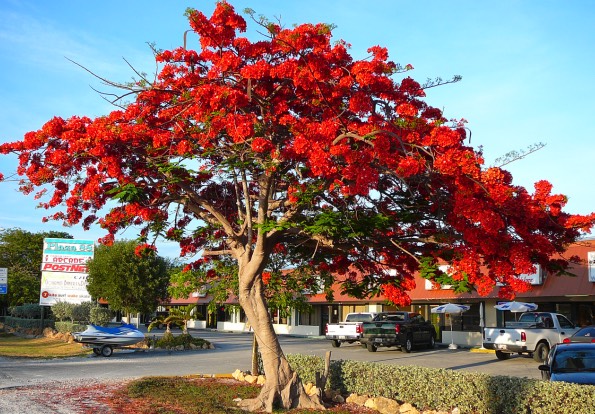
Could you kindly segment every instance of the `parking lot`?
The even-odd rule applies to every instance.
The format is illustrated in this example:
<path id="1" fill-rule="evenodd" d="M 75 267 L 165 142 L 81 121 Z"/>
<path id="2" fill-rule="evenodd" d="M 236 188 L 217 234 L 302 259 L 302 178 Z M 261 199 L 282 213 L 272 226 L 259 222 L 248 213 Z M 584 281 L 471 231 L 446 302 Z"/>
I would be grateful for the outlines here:
<path id="1" fill-rule="evenodd" d="M 379 348 L 377 352 L 369 352 L 357 344 L 344 344 L 338 348 L 332 348 L 330 341 L 322 339 L 300 338 L 281 336 L 280 340 L 285 354 L 298 353 L 323 357 L 327 351 L 331 351 L 332 360 L 357 360 L 399 365 L 415 365 L 436 368 L 480 372 L 492 375 L 505 375 L 540 379 L 541 375 L 536 362 L 528 356 L 512 356 L 509 360 L 501 361 L 496 358 L 493 352 L 473 352 L 469 349 L 460 348 L 455 350 L 451 350 L 441 344 L 432 350 L 416 350 L 409 354 L 401 351 L 397 348 Z M 249 369 L 250 365 L 249 353 L 252 341 L 252 335 L 213 332 L 205 331 L 197 331 L 202 337 L 216 343 L 222 349 L 239 346 L 248 350 L 247 364 L 245 369 Z"/>
<path id="2" fill-rule="evenodd" d="M 228 374 L 238 369 L 248 371 L 251 366 L 252 333 L 225 333 L 199 330 L 191 332 L 193 336 L 205 338 L 215 344 L 215 349 L 207 350 L 172 352 L 165 351 L 143 352 L 136 352 L 128 350 L 116 350 L 112 356 L 108 358 L 93 355 L 85 357 L 69 358 L 57 360 L 27 360 L 0 358 L 0 388 L 5 388 L 22 385 L 31 385 L 63 380 L 82 379 L 96 379 L 107 380 L 159 375 Z M 393 348 L 380 348 L 377 352 L 372 353 L 355 344 L 346 344 L 338 348 L 332 348 L 329 340 L 281 336 L 280 340 L 285 353 L 314 355 L 323 357 L 330 350 L 332 359 L 370 361 L 389 364 L 404 365 L 414 365 L 463 371 L 472 371 L 495 375 L 503 375 L 533 378 L 540 378 L 540 373 L 537 368 L 538 364 L 528 357 L 515 356 L 505 361 L 497 360 L 493 353 L 471 352 L 467 349 L 450 350 L 445 347 L 438 347 L 432 350 L 419 350 L 408 354 Z M 150 334 L 159 335 L 163 332 L 154 331 Z"/>

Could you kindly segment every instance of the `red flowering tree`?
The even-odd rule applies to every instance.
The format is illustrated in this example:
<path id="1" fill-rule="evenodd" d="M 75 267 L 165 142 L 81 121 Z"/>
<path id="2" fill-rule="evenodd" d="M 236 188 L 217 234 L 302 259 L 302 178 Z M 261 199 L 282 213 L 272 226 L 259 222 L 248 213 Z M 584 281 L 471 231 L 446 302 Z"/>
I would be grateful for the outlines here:
<path id="1" fill-rule="evenodd" d="M 533 271 L 535 263 L 550 271 L 563 271 L 567 263 L 550 259 L 592 226 L 594 218 L 563 213 L 566 197 L 552 194 L 549 182 L 538 182 L 533 193 L 512 184 L 511 174 L 499 168 L 484 168 L 482 154 L 465 144 L 464 122 L 448 122 L 439 110 L 424 103 L 424 86 L 402 74 L 412 68 L 389 62 L 386 48 L 371 46 L 369 57 L 358 61 L 349 54 L 346 42 L 331 42 L 332 27 L 324 24 L 305 24 L 289 29 L 257 19 L 265 35 L 255 43 L 239 35 L 246 30 L 246 21 L 227 3 L 220 1 L 210 19 L 194 9 L 187 12 L 190 25 L 200 40 L 200 52 L 182 48 L 155 53 L 160 68 L 155 78 L 141 77 L 136 84 L 122 84 L 122 97 L 133 101 L 100 118 L 76 117 L 50 120 L 40 130 L 27 133 L 22 141 L 1 145 L 1 153 L 18 153 L 24 193 L 41 190 L 44 208 L 63 208 L 49 218 L 89 227 L 97 223 L 108 231 L 107 242 L 120 230 L 131 225 L 144 226 L 140 236 L 150 243 L 156 235 L 179 242 L 184 255 L 203 254 L 193 267 L 198 268 L 227 255 L 237 261 L 239 300 L 260 343 L 267 382 L 258 398 L 242 402 L 245 408 L 271 411 L 273 407 L 320 407 L 320 400 L 308 397 L 283 354 L 269 318 L 262 273 L 274 249 L 285 251 L 299 274 L 332 276 L 350 293 L 361 296 L 382 293 L 397 304 L 407 304 L 416 271 L 430 279 L 486 294 L 499 283 L 501 296 L 508 297 L 529 287 L 515 276 Z M 448 276 L 436 271 L 438 262 L 452 265 Z"/>

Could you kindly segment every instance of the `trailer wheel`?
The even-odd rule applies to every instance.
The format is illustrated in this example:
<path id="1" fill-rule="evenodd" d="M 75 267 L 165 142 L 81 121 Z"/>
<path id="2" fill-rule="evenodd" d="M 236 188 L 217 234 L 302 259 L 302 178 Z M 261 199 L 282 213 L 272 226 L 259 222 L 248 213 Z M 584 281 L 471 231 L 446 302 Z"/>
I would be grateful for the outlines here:
<path id="1" fill-rule="evenodd" d="M 504 352 L 500 351 L 497 350 L 495 353 L 497 358 L 500 360 L 506 360 L 510 358 L 511 354 L 509 353 Z"/>
<path id="2" fill-rule="evenodd" d="M 113 348 L 109 345 L 104 345 L 101 349 L 101 355 L 105 357 L 110 357 L 113 353 Z"/>
<path id="3" fill-rule="evenodd" d="M 541 362 L 545 361 L 548 355 L 549 351 L 549 347 L 547 343 L 542 342 L 538 344 L 533 354 L 533 359 L 537 362 Z"/>
<path id="4" fill-rule="evenodd" d="M 375 352 L 377 351 L 377 347 L 376 345 L 372 343 L 368 343 L 366 347 L 369 352 Z"/>
<path id="5" fill-rule="evenodd" d="M 332 340 L 332 347 L 337 348 L 341 346 L 341 342 L 338 340 Z"/>
<path id="6" fill-rule="evenodd" d="M 101 354 L 101 349 L 96 347 L 95 347 L 92 349 L 94 354 L 98 356 L 102 355 Z"/>

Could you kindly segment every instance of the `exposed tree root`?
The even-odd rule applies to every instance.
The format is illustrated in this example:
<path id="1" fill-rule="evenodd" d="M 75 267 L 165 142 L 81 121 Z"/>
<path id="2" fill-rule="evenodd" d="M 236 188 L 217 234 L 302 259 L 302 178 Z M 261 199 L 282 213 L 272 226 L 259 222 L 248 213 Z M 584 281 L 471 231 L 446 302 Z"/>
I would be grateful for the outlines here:
<path id="1" fill-rule="evenodd" d="M 273 408 L 282 409 L 291 409 L 296 408 L 305 409 L 326 410 L 318 395 L 310 396 L 306 393 L 304 388 L 296 373 L 294 371 L 292 378 L 283 388 L 273 385 L 266 385 L 269 383 L 275 383 L 267 380 L 258 397 L 251 399 L 243 400 L 237 405 L 242 409 L 253 412 L 263 411 L 271 413 Z"/>

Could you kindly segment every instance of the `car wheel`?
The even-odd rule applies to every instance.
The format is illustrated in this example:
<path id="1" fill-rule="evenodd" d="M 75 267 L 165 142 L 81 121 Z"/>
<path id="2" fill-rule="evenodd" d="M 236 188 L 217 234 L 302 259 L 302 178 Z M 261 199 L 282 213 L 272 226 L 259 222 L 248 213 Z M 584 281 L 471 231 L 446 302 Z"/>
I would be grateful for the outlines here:
<path id="1" fill-rule="evenodd" d="M 405 341 L 404 348 L 402 346 L 402 349 L 404 349 L 406 353 L 410 353 L 412 351 L 413 347 L 413 342 L 412 338 L 408 336 Z"/>
<path id="2" fill-rule="evenodd" d="M 333 347 L 337 348 L 341 346 L 341 342 L 337 340 L 332 340 L 332 347 Z"/>
<path id="3" fill-rule="evenodd" d="M 533 359 L 537 362 L 544 362 L 546 359 L 548 355 L 549 351 L 549 347 L 547 343 L 539 343 L 536 348 L 533 354 Z"/>
<path id="4" fill-rule="evenodd" d="M 375 352 L 377 351 L 377 347 L 376 345 L 372 343 L 368 343 L 366 347 L 369 352 Z"/>
<path id="5" fill-rule="evenodd" d="M 93 348 L 93 352 L 95 355 L 100 356 L 101 354 L 101 349 L 99 348 Z"/>
<path id="6" fill-rule="evenodd" d="M 495 353 L 497 358 L 500 360 L 506 360 L 510 358 L 511 354 L 509 353 L 504 352 L 500 351 L 496 351 Z"/>
<path id="7" fill-rule="evenodd" d="M 435 340 L 434 336 L 431 336 L 430 340 L 428 344 L 428 348 L 430 349 L 434 349 L 435 347 Z"/>
<path id="8" fill-rule="evenodd" d="M 101 349 L 101 355 L 105 357 L 110 357 L 113 353 L 113 348 L 109 345 L 104 345 Z"/>

